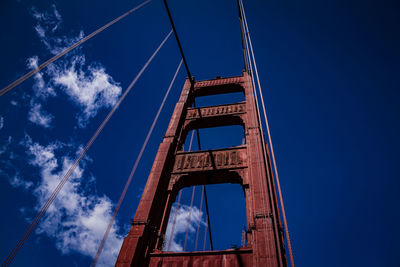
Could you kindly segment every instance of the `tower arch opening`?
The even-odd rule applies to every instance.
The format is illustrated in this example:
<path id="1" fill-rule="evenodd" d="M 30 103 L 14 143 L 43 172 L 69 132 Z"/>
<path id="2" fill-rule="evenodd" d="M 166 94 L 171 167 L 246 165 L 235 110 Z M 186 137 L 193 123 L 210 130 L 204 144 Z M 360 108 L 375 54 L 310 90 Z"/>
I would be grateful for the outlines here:
<path id="1" fill-rule="evenodd" d="M 202 198 L 202 186 L 195 186 L 193 195 L 193 186 L 183 188 L 178 192 L 176 200 L 172 205 L 169 217 L 164 240 L 163 251 L 178 252 L 210 251 L 210 244 L 206 212 L 204 202 L 204 195 Z M 246 202 L 243 187 L 239 184 L 223 183 L 221 184 L 207 185 L 207 193 L 214 250 L 218 250 L 233 249 L 245 246 L 247 242 L 245 233 L 246 229 Z M 194 200 L 192 201 L 192 194 Z"/>

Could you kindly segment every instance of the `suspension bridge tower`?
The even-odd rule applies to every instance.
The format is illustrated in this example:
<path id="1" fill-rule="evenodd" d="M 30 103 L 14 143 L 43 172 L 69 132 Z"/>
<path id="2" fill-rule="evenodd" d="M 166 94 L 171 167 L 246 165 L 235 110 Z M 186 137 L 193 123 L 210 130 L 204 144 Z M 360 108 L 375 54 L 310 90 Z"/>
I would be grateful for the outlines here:
<path id="1" fill-rule="evenodd" d="M 164 1 L 171 23 L 172 29 L 151 56 L 111 110 L 59 182 L 23 235 L 1 266 L 9 266 L 18 252 L 54 201 L 61 190 L 76 169 L 86 153 L 140 76 L 170 36 L 174 33 L 188 75 L 173 113 L 166 133 L 160 145 L 129 232 L 124 240 L 115 265 L 120 267 L 143 266 L 234 266 L 287 267 L 283 229 L 280 221 L 279 206 L 281 208 L 291 266 L 294 267 L 289 236 L 270 135 L 267 129 L 271 151 L 272 166 L 267 142 L 265 142 L 255 89 L 253 66 L 255 71 L 261 101 L 264 105 L 250 37 L 242 2 L 238 1 L 245 69 L 240 76 L 197 81 L 191 76 L 166 0 Z M 211 234 L 209 230 L 211 251 L 172 252 L 165 248 L 166 232 L 172 207 L 180 190 L 186 187 L 201 185 L 203 189 L 209 229 L 209 219 L 205 186 L 211 184 L 232 183 L 239 184 L 244 192 L 246 204 L 246 232 L 241 247 L 227 250 L 213 250 Z M 245 135 L 245 142 L 239 146 L 210 150 L 201 150 L 198 129 L 224 126 L 242 125 Z M 118 17 L 59 53 L 4 88 L 0 90 L 0 97 L 56 60 L 136 10 L 147 4 L 150 0 L 146 1 Z M 183 62 L 181 62 L 162 103 L 121 195 L 95 257 L 92 266 L 96 264 L 142 154 L 170 89 Z M 245 101 L 215 106 L 196 107 L 196 97 L 242 92 Z M 197 131 L 199 151 L 185 151 L 184 146 L 189 131 Z M 279 205 L 275 189 L 277 188 L 280 201 Z M 264 106 L 264 121 L 268 127 Z M 273 175 L 272 165 L 275 171 Z"/>
<path id="2" fill-rule="evenodd" d="M 269 155 L 263 136 L 258 109 L 249 72 L 244 71 L 241 76 L 192 82 L 187 78 L 163 140 L 160 145 L 128 235 L 124 240 L 115 266 L 250 266 L 283 267 L 287 265 L 284 249 L 284 243 Z M 247 225 L 246 237 L 247 245 L 241 248 L 218 251 L 170 252 L 163 250 L 166 229 L 171 208 L 180 189 L 185 187 L 221 183 L 235 183 L 241 185 L 245 193 Z M 245 132 L 245 145 L 215 150 L 184 152 L 183 146 L 190 130 L 229 125 L 241 125 Z M 193 107 L 196 97 L 222 94 L 242 91 L 246 101 L 224 105 L 197 108 Z"/>

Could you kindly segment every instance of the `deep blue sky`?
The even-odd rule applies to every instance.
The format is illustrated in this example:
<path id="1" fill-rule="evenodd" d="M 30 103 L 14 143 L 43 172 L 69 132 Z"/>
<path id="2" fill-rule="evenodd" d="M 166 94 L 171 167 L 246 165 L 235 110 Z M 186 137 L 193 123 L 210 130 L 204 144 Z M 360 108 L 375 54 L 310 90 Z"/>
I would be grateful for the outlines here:
<path id="1" fill-rule="evenodd" d="M 270 122 L 296 264 L 300 266 L 399 266 L 399 197 L 398 152 L 400 148 L 399 109 L 400 38 L 399 3 L 395 1 L 265 1 L 246 0 L 245 5 Z M 0 155 L 0 197 L 3 216 L 0 225 L 0 257 L 2 261 L 23 233 L 37 200 L 32 191 L 40 180 L 40 168 L 29 163 L 32 157 L 27 154 L 26 134 L 43 147 L 58 140 L 75 146 L 60 148 L 58 159 L 67 154 L 72 158 L 79 145 L 85 144 L 110 108 L 103 108 L 82 128 L 78 127 L 76 117 L 83 110 L 56 86 L 57 96 L 43 100 L 33 97 L 34 80 L 30 79 L 0 99 L 0 113 L 4 125 L 0 130 L 0 145 L 8 147 Z M 89 157 L 85 164 L 85 193 L 100 196 L 107 195 L 115 205 L 166 89 L 179 62 L 179 55 L 175 41 L 171 37 L 139 81 L 88 153 Z M 76 37 L 82 29 L 86 35 L 141 2 L 137 1 L 43 1 L 7 0 L 0 3 L 1 45 L 0 87 L 5 86 L 27 72 L 27 58 L 37 55 L 40 63 L 51 56 L 34 30 L 33 6 L 39 12 L 52 12 L 53 3 L 62 17 L 62 22 L 54 37 Z M 170 6 L 192 73 L 197 80 L 226 76 L 240 75 L 243 65 L 236 1 L 170 1 Z M 161 0 L 154 0 L 148 5 L 89 41 L 72 55 L 85 55 L 86 62 L 101 65 L 123 91 L 171 28 Z M 245 218 L 242 192 L 238 185 L 219 185 L 210 187 L 209 200 L 214 239 L 217 248 L 223 249 L 239 242 Z M 140 164 L 117 219 L 121 233 L 125 234 L 136 208 L 155 155 L 184 82 L 185 74 L 182 68 Z M 54 239 L 42 234 L 33 234 L 16 258 L 15 266 L 82 266 L 90 264 L 91 258 L 74 251 L 64 255 L 56 248 Z M 208 148 L 240 144 L 243 136 L 240 127 L 201 131 L 202 143 Z M 54 116 L 51 128 L 43 128 L 29 121 L 27 117 L 33 101 L 39 101 L 44 109 Z M 10 180 L 16 173 L 27 182 L 31 181 L 35 184 L 27 189 L 11 185 Z M 183 192 L 185 203 L 190 202 L 190 189 Z M 200 104 L 215 103 L 208 99 L 201 99 Z M 217 101 L 237 100 L 237 95 Z"/>

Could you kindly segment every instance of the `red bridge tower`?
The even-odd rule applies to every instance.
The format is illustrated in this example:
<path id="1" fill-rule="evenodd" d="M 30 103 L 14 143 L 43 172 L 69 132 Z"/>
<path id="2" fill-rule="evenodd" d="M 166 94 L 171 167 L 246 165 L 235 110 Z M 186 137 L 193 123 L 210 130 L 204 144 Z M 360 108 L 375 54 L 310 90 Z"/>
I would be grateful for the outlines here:
<path id="1" fill-rule="evenodd" d="M 129 233 L 124 241 L 115 266 L 244 266 L 287 267 L 284 249 L 284 243 L 269 155 L 262 133 L 256 100 L 254 95 L 250 75 L 245 71 L 241 76 L 201 81 L 192 83 L 187 79 L 171 119 L 165 136 L 160 146 L 150 173 Z M 162 248 L 170 211 L 179 190 L 185 187 L 220 183 L 236 183 L 241 185 L 245 193 L 247 224 L 247 233 L 248 246 L 220 251 L 184 252 L 163 252 Z M 229 125 L 242 125 L 245 131 L 245 145 L 215 150 L 188 152 L 182 150 L 189 131 L 196 129 Z M 245 96 L 244 102 L 215 106 L 192 108 L 195 97 L 228 93 L 243 92 Z"/>

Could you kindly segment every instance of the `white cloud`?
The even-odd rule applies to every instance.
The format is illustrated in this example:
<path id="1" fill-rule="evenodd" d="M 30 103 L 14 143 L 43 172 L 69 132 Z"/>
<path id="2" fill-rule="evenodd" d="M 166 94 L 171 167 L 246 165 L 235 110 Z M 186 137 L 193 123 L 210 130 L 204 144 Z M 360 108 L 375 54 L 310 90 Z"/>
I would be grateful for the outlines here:
<path id="1" fill-rule="evenodd" d="M 33 182 L 29 181 L 26 181 L 23 179 L 18 175 L 14 175 L 13 177 L 9 179 L 11 186 L 16 187 L 21 187 L 26 190 L 32 187 L 33 186 Z"/>
<path id="2" fill-rule="evenodd" d="M 113 78 L 105 72 L 105 69 L 97 64 L 92 64 L 88 66 L 86 71 L 84 70 L 85 58 L 84 56 L 75 56 L 69 67 L 65 66 L 62 68 L 57 69 L 52 73 L 54 84 L 62 86 L 65 90 L 66 94 L 77 104 L 83 108 L 83 113 L 78 118 L 80 126 L 83 127 L 87 124 L 88 120 L 96 115 L 99 109 L 106 107 L 112 107 L 117 102 L 122 90 L 118 83 L 114 82 Z"/>
<path id="3" fill-rule="evenodd" d="M 35 26 L 34 27 L 34 28 L 36 32 L 39 36 L 39 37 L 43 38 L 47 37 L 45 35 L 45 30 L 41 25 L 37 25 Z"/>
<path id="4" fill-rule="evenodd" d="M 8 148 L 9 145 L 11 144 L 12 138 L 13 137 L 9 136 L 6 142 L 1 146 L 0 147 L 0 155 L 4 153 Z"/>
<path id="5" fill-rule="evenodd" d="M 52 5 L 53 9 L 54 15 L 58 22 L 59 21 L 61 24 L 62 18 L 60 14 L 56 8 L 56 6 L 54 4 Z M 53 28 L 52 31 L 54 31 L 58 28 Z"/>
<path id="6" fill-rule="evenodd" d="M 0 116 L 0 131 L 4 126 L 4 117 Z"/>
<path id="7" fill-rule="evenodd" d="M 89 195 L 81 184 L 85 181 L 83 174 L 84 170 L 80 164 L 75 170 L 43 218 L 36 232 L 38 234 L 44 234 L 55 240 L 57 249 L 63 254 L 68 254 L 76 252 L 93 258 L 100 243 L 108 223 L 111 218 L 113 205 L 110 199 L 106 196 Z M 49 196 L 67 171 L 73 163 L 72 159 L 68 156 L 60 157 L 56 157 L 56 152 L 68 145 L 61 143 L 54 143 L 44 146 L 32 142 L 28 135 L 24 144 L 25 144 L 31 157 L 30 164 L 40 169 L 41 180 L 33 191 L 37 199 L 36 210 L 40 210 L 41 206 L 45 203 Z M 110 266 L 114 264 L 121 245 L 123 238 L 119 233 L 120 230 L 116 222 L 114 223 L 97 266 Z"/>
<path id="8" fill-rule="evenodd" d="M 52 5 L 52 10 L 49 12 L 45 11 L 40 13 L 36 8 L 32 7 L 32 15 L 36 22 L 34 29 L 41 41 L 45 46 L 49 52 L 55 55 L 59 53 L 65 49 L 78 41 L 84 37 L 84 32 L 80 31 L 78 35 L 74 37 L 68 37 L 64 36 L 62 37 L 58 37 L 55 35 L 57 30 L 61 27 L 62 17 L 58 11 L 55 5 Z"/>
<path id="9" fill-rule="evenodd" d="M 107 108 L 113 106 L 117 101 L 121 94 L 122 88 L 113 79 L 99 63 L 94 63 L 86 64 L 85 57 L 80 50 L 74 49 L 74 55 L 65 57 L 55 62 L 47 67 L 44 73 L 35 74 L 35 83 L 34 87 L 36 96 L 41 97 L 43 100 L 49 96 L 55 96 L 56 94 L 53 87 L 61 88 L 67 94 L 71 100 L 81 108 L 81 114 L 77 115 L 78 123 L 80 127 L 84 127 L 88 124 L 89 120 L 95 116 L 101 108 Z M 34 7 L 32 10 L 32 16 L 38 21 L 34 28 L 40 39 L 45 45 L 48 51 L 54 54 L 58 53 L 84 37 L 82 30 L 77 37 L 56 36 L 54 32 L 59 28 L 62 21 L 61 16 L 54 4 L 52 12 L 38 12 Z M 37 68 L 38 64 L 38 57 L 35 56 L 28 59 L 28 67 L 32 69 Z M 49 82 L 45 83 L 44 74 Z"/>
<path id="10" fill-rule="evenodd" d="M 54 117 L 54 116 L 44 111 L 40 103 L 35 103 L 37 104 L 33 104 L 28 114 L 28 119 L 33 123 L 44 127 L 45 128 L 49 128 L 51 127 L 51 123 Z"/>
<path id="11" fill-rule="evenodd" d="M 35 82 L 33 86 L 34 91 L 36 96 L 41 98 L 44 99 L 48 98 L 50 96 L 55 96 L 56 94 L 53 88 L 47 85 L 44 79 L 43 74 L 42 72 L 38 72 L 34 77 Z M 27 63 L 28 68 L 30 69 L 34 69 L 38 68 L 38 60 L 39 60 L 37 56 L 33 56 L 33 57 L 28 58 Z"/>
<path id="12" fill-rule="evenodd" d="M 11 100 L 11 104 L 14 106 L 17 106 L 18 104 L 18 102 L 14 100 Z"/>
<path id="13" fill-rule="evenodd" d="M 202 219 L 203 215 L 203 212 L 199 210 L 200 209 L 193 205 L 191 216 L 190 215 L 190 210 L 190 206 L 182 204 L 179 207 L 176 217 L 176 220 L 174 230 L 172 234 L 172 238 L 171 245 L 168 251 L 174 251 L 176 252 L 183 251 L 183 241 L 178 239 L 178 234 L 185 234 L 189 221 L 189 215 L 190 217 L 189 232 L 189 239 L 196 232 L 199 221 L 203 225 L 205 225 L 205 221 Z M 171 234 L 173 226 L 173 223 L 176 211 L 176 205 L 174 204 L 171 209 L 170 215 L 167 228 L 165 237 L 164 250 L 167 251 L 169 243 L 171 238 Z"/>
<path id="14" fill-rule="evenodd" d="M 36 24 L 34 28 L 39 37 L 42 42 L 46 47 L 52 54 L 57 54 L 67 47 L 73 43 L 77 41 L 77 38 L 56 38 L 53 36 L 56 30 L 60 28 L 62 22 L 62 18 L 55 5 L 52 5 L 52 10 L 49 12 L 39 12 L 34 6 L 32 9 L 32 15 L 36 20 Z M 83 32 L 80 32 L 78 38 L 82 38 Z"/>

